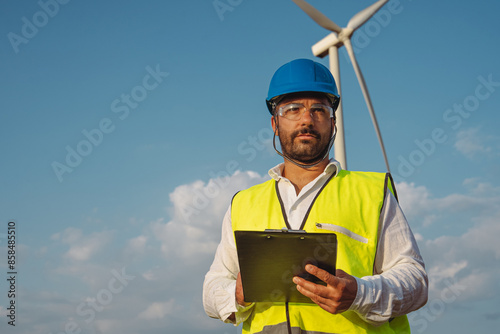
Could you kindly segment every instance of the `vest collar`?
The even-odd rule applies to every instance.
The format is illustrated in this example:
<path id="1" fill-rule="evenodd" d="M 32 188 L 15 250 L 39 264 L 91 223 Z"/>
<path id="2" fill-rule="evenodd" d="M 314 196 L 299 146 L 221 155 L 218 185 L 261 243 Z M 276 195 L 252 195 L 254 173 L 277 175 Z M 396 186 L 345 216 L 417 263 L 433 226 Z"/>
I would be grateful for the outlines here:
<path id="1" fill-rule="evenodd" d="M 325 174 L 329 175 L 337 175 L 338 173 L 341 169 L 340 163 L 334 159 L 332 157 L 329 161 L 329 163 L 325 168 L 324 172 L 318 177 L 320 177 Z M 281 163 L 276 166 L 270 169 L 268 173 L 273 180 L 278 181 L 282 178 L 283 178 L 282 173 L 284 167 L 284 163 Z"/>
<path id="2" fill-rule="evenodd" d="M 327 179 L 317 193 L 311 203 L 304 217 L 300 227 L 299 230 L 303 229 L 305 225 L 310 212 L 312 207 L 314 204 L 316 200 L 321 193 L 325 187 L 330 181 L 337 173 L 333 172 L 328 173 L 330 174 Z M 281 209 L 282 214 L 286 225 L 288 229 L 291 229 L 283 202 L 280 193 L 278 185 L 279 179 L 275 181 L 275 189 Z M 328 168 L 329 164 L 325 169 L 325 170 L 324 174 Z"/>

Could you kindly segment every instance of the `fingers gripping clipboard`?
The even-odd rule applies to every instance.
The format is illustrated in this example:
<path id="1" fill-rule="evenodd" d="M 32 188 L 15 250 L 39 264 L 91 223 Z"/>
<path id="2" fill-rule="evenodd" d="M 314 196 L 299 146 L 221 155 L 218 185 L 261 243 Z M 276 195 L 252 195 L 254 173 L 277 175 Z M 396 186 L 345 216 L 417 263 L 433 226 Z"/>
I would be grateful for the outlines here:
<path id="1" fill-rule="evenodd" d="M 246 302 L 289 302 L 312 303 L 310 299 L 299 292 L 292 280 L 294 276 L 299 276 L 315 283 L 325 285 L 321 280 L 305 271 L 305 264 L 312 264 L 335 275 L 337 251 L 337 239 L 334 233 L 310 233 L 300 230 L 267 230 L 265 231 L 234 231 L 244 295 Z"/>

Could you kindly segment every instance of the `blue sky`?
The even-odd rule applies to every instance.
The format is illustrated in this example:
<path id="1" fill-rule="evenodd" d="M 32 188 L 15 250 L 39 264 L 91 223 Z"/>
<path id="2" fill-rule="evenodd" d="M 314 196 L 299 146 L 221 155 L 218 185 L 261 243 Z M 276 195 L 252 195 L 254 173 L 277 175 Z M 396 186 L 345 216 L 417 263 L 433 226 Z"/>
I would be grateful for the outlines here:
<path id="1" fill-rule="evenodd" d="M 270 77 L 279 66 L 295 58 L 313 58 L 310 47 L 327 35 L 290 0 L 220 0 L 228 10 L 218 12 L 213 1 L 8 1 L 0 4 L 0 92 L 0 147 L 2 159 L 0 179 L 0 271 L 7 277 L 7 222 L 17 222 L 17 328 L 7 325 L 7 280 L 0 280 L 1 333 L 58 333 L 62 332 L 103 333 L 236 333 L 240 330 L 207 317 L 201 305 L 201 286 L 219 240 L 222 217 L 234 192 L 266 179 L 268 169 L 281 161 L 270 145 L 270 118 L 264 102 Z M 353 44 L 372 97 L 403 208 L 417 237 L 431 279 L 428 305 L 409 316 L 414 333 L 453 333 L 491 332 L 499 326 L 500 231 L 499 132 L 500 77 L 497 15 L 500 5 L 495 1 L 459 1 L 391 0 L 380 13 L 354 34 Z M 352 170 L 385 171 L 383 159 L 354 72 L 342 48 L 340 58 L 348 166 Z M 310 3 L 341 26 L 374 1 L 311 0 Z M 327 58 L 317 60 L 328 66 Z"/>

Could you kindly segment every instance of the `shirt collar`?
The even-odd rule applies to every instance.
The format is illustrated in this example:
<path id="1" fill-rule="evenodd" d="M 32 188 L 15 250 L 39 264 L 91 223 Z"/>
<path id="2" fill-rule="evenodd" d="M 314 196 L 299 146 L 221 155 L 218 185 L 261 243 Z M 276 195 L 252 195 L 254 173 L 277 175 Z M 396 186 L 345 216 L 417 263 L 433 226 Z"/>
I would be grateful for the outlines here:
<path id="1" fill-rule="evenodd" d="M 321 175 L 327 175 L 329 176 L 333 174 L 337 175 L 338 173 L 341 169 L 340 163 L 334 159 L 332 157 L 329 161 L 329 163 L 325 168 L 325 169 Z M 284 167 L 284 163 L 281 163 L 276 166 L 270 169 L 268 173 L 275 181 L 279 181 L 282 177 L 283 179 L 282 172 Z"/>

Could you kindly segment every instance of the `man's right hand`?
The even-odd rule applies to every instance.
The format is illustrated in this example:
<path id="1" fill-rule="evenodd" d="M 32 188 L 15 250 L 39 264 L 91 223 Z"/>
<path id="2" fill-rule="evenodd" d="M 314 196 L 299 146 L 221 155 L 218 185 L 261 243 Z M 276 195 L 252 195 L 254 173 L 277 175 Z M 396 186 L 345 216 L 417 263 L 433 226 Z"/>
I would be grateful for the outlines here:
<path id="1" fill-rule="evenodd" d="M 236 289 L 235 294 L 237 303 L 242 306 L 247 306 L 251 304 L 244 301 L 244 295 L 243 290 L 241 277 L 241 273 L 238 273 L 237 279 L 236 282 Z M 229 317 L 229 318 L 231 321 L 235 321 L 235 313 L 232 313 Z"/>
<path id="2" fill-rule="evenodd" d="M 241 273 L 238 273 L 238 274 L 236 282 L 236 300 L 238 304 L 242 306 L 247 306 L 251 304 L 244 301 L 244 295 L 243 290 L 241 277 Z"/>

